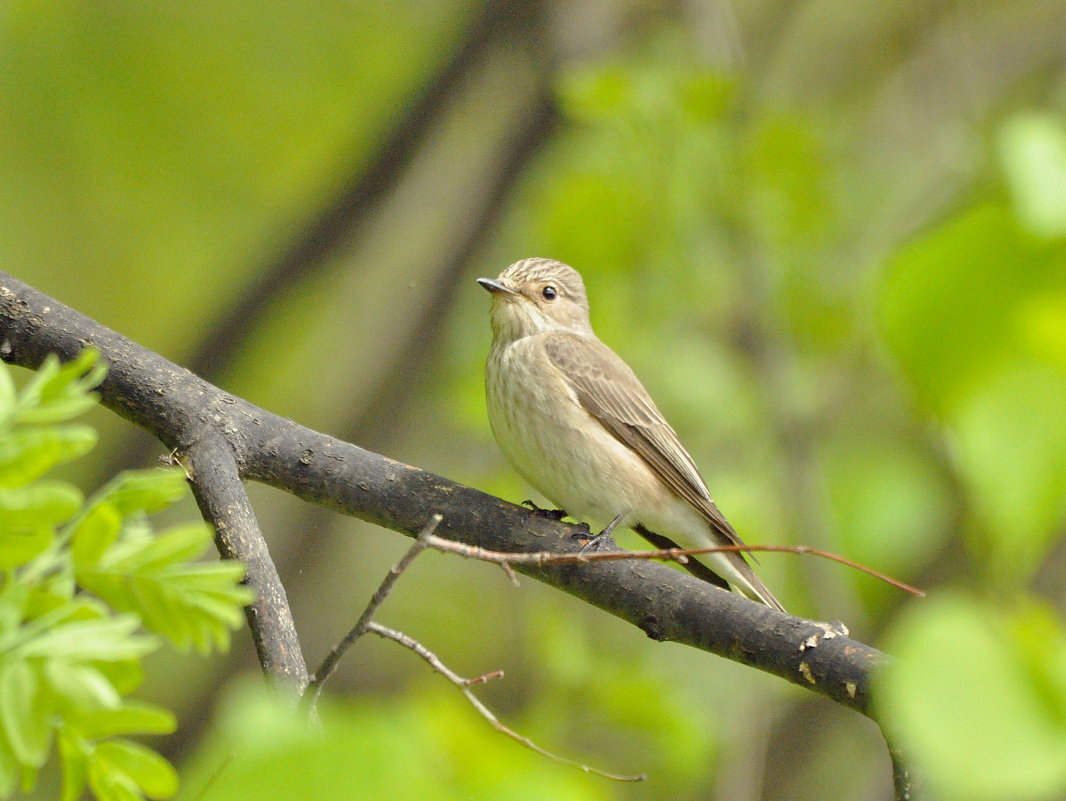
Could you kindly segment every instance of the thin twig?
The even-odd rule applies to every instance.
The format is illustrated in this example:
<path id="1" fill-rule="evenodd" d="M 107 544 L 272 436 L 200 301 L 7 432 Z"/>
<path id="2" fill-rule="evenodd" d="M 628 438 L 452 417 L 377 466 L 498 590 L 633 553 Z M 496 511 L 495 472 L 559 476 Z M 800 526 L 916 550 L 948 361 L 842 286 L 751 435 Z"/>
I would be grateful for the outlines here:
<path id="1" fill-rule="evenodd" d="M 921 781 L 911 771 L 907 760 L 896 743 L 886 739 L 892 766 L 893 780 L 896 801 L 918 801 L 925 796 Z"/>
<path id="2" fill-rule="evenodd" d="M 619 781 L 640 781 L 647 778 L 643 775 L 619 775 L 599 770 L 548 751 L 503 724 L 470 690 L 471 686 L 484 683 L 494 678 L 503 678 L 503 671 L 497 670 L 471 678 L 464 678 L 450 669 L 428 648 L 407 634 L 384 626 L 374 621 L 373 617 L 386 599 L 396 582 L 417 556 L 436 540 L 446 543 L 452 542 L 438 538 L 433 534 L 444 517 L 435 513 L 419 534 L 416 540 L 397 564 L 391 568 L 355 624 L 342 640 L 334 646 L 310 681 L 305 698 L 312 709 L 316 703 L 325 681 L 331 676 L 340 660 L 350 647 L 365 633 L 371 632 L 404 645 L 419 655 L 435 670 L 457 686 L 475 709 L 498 731 L 537 753 L 556 761 L 574 766 L 584 771 Z M 504 561 L 503 566 L 510 570 Z"/>
<path id="3" fill-rule="evenodd" d="M 313 707 L 321 693 L 324 682 L 328 679 L 345 653 L 369 628 L 372 618 L 391 591 L 396 581 L 419 554 L 429 546 L 429 541 L 437 527 L 443 519 L 441 514 L 434 514 L 422 530 L 416 540 L 397 564 L 392 567 L 355 624 L 342 640 L 333 647 L 311 679 L 308 686 L 310 703 Z"/>
<path id="4" fill-rule="evenodd" d="M 782 552 L 813 555 L 833 561 L 863 572 L 902 590 L 919 597 L 924 597 L 926 592 L 876 570 L 833 553 L 803 545 L 792 546 L 778 545 L 731 545 L 694 549 L 673 548 L 648 551 L 626 551 L 559 553 L 545 551 L 513 553 L 494 551 L 450 540 L 433 535 L 427 541 L 429 547 L 466 557 L 501 565 L 525 564 L 542 565 L 577 564 L 598 561 L 610 561 L 634 559 L 670 560 L 684 564 L 687 557 L 720 552 Z"/>
<path id="5" fill-rule="evenodd" d="M 496 730 L 536 753 L 558 762 L 576 767 L 583 771 L 617 781 L 630 782 L 642 781 L 646 779 L 645 774 L 627 775 L 613 774 L 558 755 L 546 750 L 527 737 L 519 734 L 502 723 L 471 691 L 470 686 L 484 681 L 497 675 L 502 676 L 502 672 L 495 672 L 471 679 L 460 676 L 446 666 L 437 655 L 416 640 L 403 633 L 370 621 L 366 630 L 385 638 L 390 639 L 412 650 L 427 662 L 431 667 L 458 687 L 469 702 L 488 722 Z"/>

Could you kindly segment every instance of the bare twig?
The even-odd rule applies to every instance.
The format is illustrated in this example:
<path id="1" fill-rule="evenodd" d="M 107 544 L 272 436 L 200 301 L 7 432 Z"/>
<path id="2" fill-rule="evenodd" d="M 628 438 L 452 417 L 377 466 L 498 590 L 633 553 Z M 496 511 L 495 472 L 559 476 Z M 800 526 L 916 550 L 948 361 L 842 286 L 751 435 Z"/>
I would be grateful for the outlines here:
<path id="1" fill-rule="evenodd" d="M 550 752 L 506 726 L 473 694 L 470 687 L 504 676 L 503 671 L 497 670 L 470 678 L 461 677 L 445 665 L 437 655 L 413 637 L 375 622 L 373 617 L 386 599 L 397 581 L 418 555 L 436 540 L 446 543 L 452 542 L 435 536 L 434 532 L 443 519 L 442 515 L 434 514 L 420 532 L 415 542 L 396 565 L 392 567 L 353 627 L 337 645 L 333 647 L 308 684 L 306 697 L 312 709 L 320 695 L 325 681 L 331 676 L 340 660 L 351 646 L 365 633 L 370 632 L 399 643 L 412 650 L 425 660 L 432 668 L 457 686 L 475 709 L 498 731 L 537 753 L 556 761 L 617 781 L 640 781 L 647 777 L 640 775 L 619 775 L 599 770 Z"/>
<path id="2" fill-rule="evenodd" d="M 534 752 L 558 762 L 576 767 L 583 771 L 617 781 L 632 782 L 645 780 L 646 776 L 642 774 L 635 775 L 613 774 L 558 755 L 546 750 L 527 737 L 519 734 L 502 723 L 476 696 L 470 689 L 471 685 L 483 682 L 497 675 L 502 676 L 502 672 L 496 672 L 469 679 L 460 676 L 446 666 L 437 655 L 416 640 L 403 633 L 370 621 L 366 630 L 385 638 L 390 639 L 412 650 L 422 658 L 435 670 L 457 686 L 470 703 L 489 723 L 494 729 L 519 743 Z"/>
<path id="3" fill-rule="evenodd" d="M 396 581 L 419 554 L 429 546 L 429 541 L 443 517 L 439 514 L 434 514 L 419 534 L 416 540 L 397 564 L 392 567 L 355 624 L 340 642 L 333 647 L 308 684 L 311 705 L 315 703 L 321 693 L 323 684 L 330 676 L 345 653 L 368 629 L 371 624 L 372 618 L 391 591 Z"/>
<path id="4" fill-rule="evenodd" d="M 670 548 L 647 551 L 615 551 L 601 552 L 559 553 L 545 551 L 513 553 L 494 551 L 434 536 L 428 538 L 428 546 L 462 556 L 505 566 L 517 564 L 530 564 L 539 566 L 636 559 L 669 560 L 684 564 L 689 556 L 721 552 L 784 552 L 798 554 L 808 554 L 831 560 L 868 574 L 897 588 L 919 597 L 925 597 L 924 591 L 875 570 L 833 553 L 807 546 L 763 545 L 723 546 L 695 549 Z"/>
<path id="5" fill-rule="evenodd" d="M 896 743 L 886 737 L 886 742 L 891 760 L 893 779 L 893 785 L 895 793 L 896 801 L 920 801 L 925 795 L 922 783 L 917 776 L 910 771 L 909 762 Z"/>

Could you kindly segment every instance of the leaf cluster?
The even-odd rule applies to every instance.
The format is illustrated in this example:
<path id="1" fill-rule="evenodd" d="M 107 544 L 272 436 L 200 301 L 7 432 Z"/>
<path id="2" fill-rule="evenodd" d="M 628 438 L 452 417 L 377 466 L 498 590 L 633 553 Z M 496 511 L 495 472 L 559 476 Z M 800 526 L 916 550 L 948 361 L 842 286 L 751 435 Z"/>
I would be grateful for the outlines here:
<path id="1" fill-rule="evenodd" d="M 62 800 L 75 801 L 87 787 L 99 798 L 119 801 L 169 797 L 177 791 L 177 773 L 163 757 L 128 736 L 170 733 L 176 724 L 169 710 L 127 697 L 142 680 L 141 659 L 167 641 L 179 649 L 224 650 L 250 596 L 240 584 L 244 567 L 235 561 L 197 562 L 212 543 L 211 529 L 202 523 L 180 525 L 154 534 L 146 517 L 169 506 L 187 491 L 184 473 L 179 468 L 123 472 L 87 500 L 75 485 L 46 477 L 52 468 L 85 455 L 98 439 L 92 427 L 70 421 L 97 403 L 91 390 L 106 374 L 95 352 L 88 351 L 63 367 L 53 357 L 17 392 L 7 367 L 0 366 L 0 780 L 0 798 L 31 790 L 54 745 L 62 766 Z"/>

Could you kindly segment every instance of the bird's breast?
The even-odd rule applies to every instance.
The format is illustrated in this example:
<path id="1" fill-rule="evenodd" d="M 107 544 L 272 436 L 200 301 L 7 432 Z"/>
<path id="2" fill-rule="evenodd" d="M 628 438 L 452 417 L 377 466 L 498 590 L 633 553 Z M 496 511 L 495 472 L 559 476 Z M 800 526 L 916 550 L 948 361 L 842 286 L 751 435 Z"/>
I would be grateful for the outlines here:
<path id="1" fill-rule="evenodd" d="M 551 363 L 538 336 L 533 336 L 492 347 L 486 369 L 487 404 L 490 421 L 497 443 L 515 470 L 543 495 L 571 514 L 605 522 L 617 514 L 643 506 L 649 496 L 664 491 L 644 461 L 628 447 L 621 443 L 584 409 L 561 372 Z"/>

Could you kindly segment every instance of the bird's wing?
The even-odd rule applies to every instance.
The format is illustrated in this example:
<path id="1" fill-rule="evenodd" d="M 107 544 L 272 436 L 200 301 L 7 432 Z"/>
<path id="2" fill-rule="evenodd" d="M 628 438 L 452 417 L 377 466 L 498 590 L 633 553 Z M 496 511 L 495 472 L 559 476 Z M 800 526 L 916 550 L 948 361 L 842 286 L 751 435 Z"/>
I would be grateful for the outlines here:
<path id="1" fill-rule="evenodd" d="M 595 338 L 560 332 L 553 332 L 545 338 L 545 349 L 552 364 L 560 370 L 584 409 L 618 439 L 637 453 L 673 491 L 696 508 L 727 544 L 743 545 L 742 541 L 712 501 L 698 468 L 631 369 L 612 350 Z"/>

